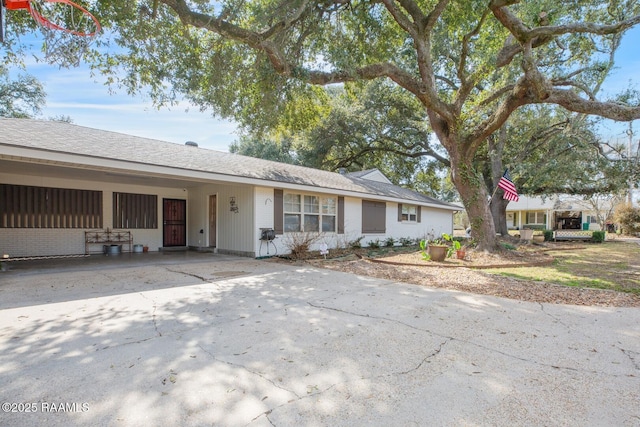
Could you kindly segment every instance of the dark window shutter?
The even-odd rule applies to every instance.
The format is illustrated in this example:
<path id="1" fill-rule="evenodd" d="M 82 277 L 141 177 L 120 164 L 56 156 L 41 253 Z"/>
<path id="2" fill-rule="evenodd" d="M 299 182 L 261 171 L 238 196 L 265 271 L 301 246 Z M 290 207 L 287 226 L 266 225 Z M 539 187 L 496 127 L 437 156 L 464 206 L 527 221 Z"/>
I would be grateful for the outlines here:
<path id="1" fill-rule="evenodd" d="M 398 222 L 401 222 L 402 220 L 402 204 L 399 203 L 398 206 Z"/>
<path id="2" fill-rule="evenodd" d="M 337 233 L 340 234 L 344 234 L 344 197 L 338 197 L 338 209 L 337 213 L 338 217 Z"/>
<path id="3" fill-rule="evenodd" d="M 420 223 L 421 221 L 421 206 L 417 206 L 417 222 Z"/>
<path id="4" fill-rule="evenodd" d="M 380 202 L 362 200 L 362 232 L 365 233 L 384 234 L 386 231 L 386 203 Z"/>
<path id="5" fill-rule="evenodd" d="M 283 219 L 283 190 L 279 189 L 274 189 L 274 226 L 275 234 L 280 235 L 284 234 Z"/>

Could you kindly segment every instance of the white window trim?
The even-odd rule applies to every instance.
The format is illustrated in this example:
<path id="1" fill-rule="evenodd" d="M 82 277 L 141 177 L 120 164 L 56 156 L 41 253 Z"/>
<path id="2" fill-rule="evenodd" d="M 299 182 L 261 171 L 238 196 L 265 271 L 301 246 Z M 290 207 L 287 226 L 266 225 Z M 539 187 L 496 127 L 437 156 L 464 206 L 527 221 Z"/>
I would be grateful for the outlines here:
<path id="1" fill-rule="evenodd" d="M 417 223 L 418 213 L 418 206 L 414 205 L 402 204 L 402 223 Z M 404 219 L 405 213 L 406 210 L 407 219 Z M 410 209 L 413 209 L 413 214 L 411 213 Z M 411 219 L 412 214 L 414 217 L 414 219 Z"/>
<path id="2" fill-rule="evenodd" d="M 545 216 L 546 212 L 544 211 L 529 211 L 531 212 L 527 212 L 526 218 L 527 220 L 527 224 L 536 225 L 544 225 L 545 223 Z M 530 215 L 534 215 L 535 216 L 534 220 L 536 222 L 532 222 L 528 221 Z M 541 222 L 537 221 L 541 220 Z"/>
<path id="3" fill-rule="evenodd" d="M 308 193 L 296 192 L 285 192 L 283 195 L 283 224 L 285 233 L 315 232 L 320 233 L 337 233 L 338 223 L 338 196 L 333 196 L 321 195 Z M 290 231 L 286 230 L 286 215 L 300 215 L 300 230 L 294 231 Z M 296 212 L 286 210 L 286 201 L 287 195 L 300 196 L 300 211 Z M 318 217 L 318 230 L 313 230 L 309 231 L 304 229 L 304 221 L 305 215 L 312 215 Z M 318 212 L 305 212 L 305 196 L 318 198 Z M 334 217 L 333 227 L 333 231 L 322 231 L 323 217 Z M 334 199 L 333 208 L 335 213 L 323 213 L 323 199 Z"/>

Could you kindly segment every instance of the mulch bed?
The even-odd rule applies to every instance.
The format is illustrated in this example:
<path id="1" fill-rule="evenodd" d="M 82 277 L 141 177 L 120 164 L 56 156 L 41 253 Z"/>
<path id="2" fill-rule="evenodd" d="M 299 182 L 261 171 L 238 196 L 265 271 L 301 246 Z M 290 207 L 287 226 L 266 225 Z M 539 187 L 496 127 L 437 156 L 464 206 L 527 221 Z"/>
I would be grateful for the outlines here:
<path id="1" fill-rule="evenodd" d="M 516 250 L 506 250 L 496 254 L 467 250 L 467 258 L 463 260 L 450 258 L 442 262 L 424 261 L 420 251 L 396 253 L 392 252 L 382 256 L 371 256 L 370 252 L 366 250 L 334 252 L 332 257 L 325 258 L 318 255 L 312 255 L 306 260 L 293 260 L 279 259 L 278 262 L 308 264 L 317 267 L 423 286 L 455 290 L 532 302 L 592 306 L 640 307 L 640 295 L 609 290 L 572 287 L 488 274 L 485 269 L 542 266 L 553 264 L 554 258 L 550 253 L 554 251 L 581 250 L 584 246 L 569 243 L 551 243 L 542 245 L 531 244 L 519 246 Z"/>

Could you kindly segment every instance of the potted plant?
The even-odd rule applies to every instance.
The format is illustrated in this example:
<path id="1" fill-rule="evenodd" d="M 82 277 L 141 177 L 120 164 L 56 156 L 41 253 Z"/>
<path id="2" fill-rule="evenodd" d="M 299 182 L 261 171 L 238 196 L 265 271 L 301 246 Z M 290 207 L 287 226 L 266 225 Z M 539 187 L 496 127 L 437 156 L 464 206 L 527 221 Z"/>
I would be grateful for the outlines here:
<path id="1" fill-rule="evenodd" d="M 464 260 L 466 257 L 466 246 L 462 246 L 460 242 L 456 240 L 455 239 L 452 243 L 456 253 L 456 258 L 460 260 Z"/>
<path id="2" fill-rule="evenodd" d="M 442 262 L 446 257 L 451 257 L 454 251 L 461 249 L 460 242 L 453 240 L 451 235 L 445 233 L 444 232 L 440 238 L 421 240 L 420 247 L 423 252 L 423 258 L 427 260 L 432 260 L 438 262 Z"/>

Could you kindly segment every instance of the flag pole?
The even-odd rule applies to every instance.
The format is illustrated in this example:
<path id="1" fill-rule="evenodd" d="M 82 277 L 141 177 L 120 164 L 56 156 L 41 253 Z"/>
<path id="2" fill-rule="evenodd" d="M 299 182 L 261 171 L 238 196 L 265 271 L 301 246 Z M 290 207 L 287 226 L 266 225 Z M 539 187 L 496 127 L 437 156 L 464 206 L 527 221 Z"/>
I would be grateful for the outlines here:
<path id="1" fill-rule="evenodd" d="M 496 193 L 499 187 L 497 184 L 496 184 L 493 192 L 489 200 L 489 204 L 490 206 L 493 198 L 493 197 Z M 505 172 L 509 169 L 507 168 L 506 167 Z M 504 172 L 503 175 L 504 177 Z"/>
<path id="2" fill-rule="evenodd" d="M 489 205 L 491 204 L 493 197 L 496 193 L 499 187 L 496 185 L 494 190 L 489 200 Z"/>

